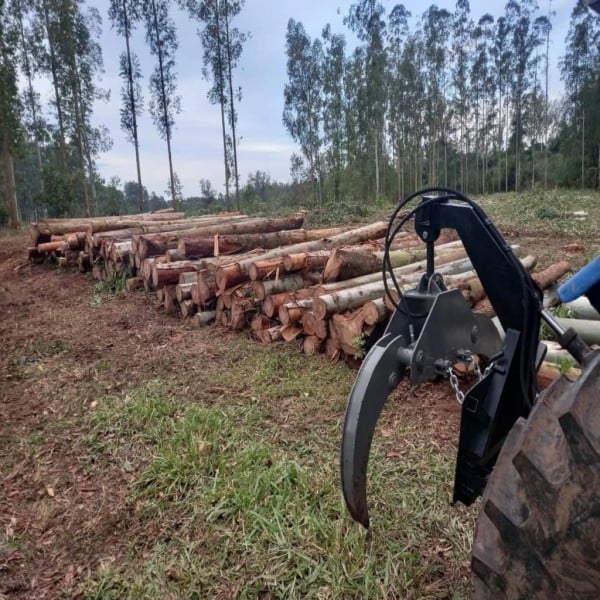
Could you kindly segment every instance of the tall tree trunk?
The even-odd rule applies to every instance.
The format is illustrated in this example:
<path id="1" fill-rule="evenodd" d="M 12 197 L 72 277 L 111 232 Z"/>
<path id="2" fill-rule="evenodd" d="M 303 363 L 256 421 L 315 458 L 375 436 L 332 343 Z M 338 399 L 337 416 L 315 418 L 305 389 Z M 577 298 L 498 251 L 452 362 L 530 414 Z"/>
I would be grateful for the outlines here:
<path id="1" fill-rule="evenodd" d="M 221 45 L 220 25 L 219 16 L 219 4 L 218 0 L 214 0 L 215 27 L 217 34 L 216 38 L 219 69 L 219 88 L 220 98 L 221 118 L 223 142 L 225 177 L 226 199 L 226 208 L 230 208 L 229 178 L 230 176 L 228 160 L 226 127 L 225 110 L 225 94 L 224 92 L 225 86 L 223 70 L 223 59 Z"/>
<path id="2" fill-rule="evenodd" d="M 127 63 L 128 63 L 128 80 L 130 104 L 132 119 L 133 134 L 135 151 L 138 186 L 138 199 L 139 211 L 143 213 L 144 207 L 144 199 L 141 175 L 139 148 L 139 141 L 138 136 L 136 107 L 134 90 L 133 75 L 133 67 L 131 58 L 129 22 L 127 12 L 126 0 L 123 0 L 123 16 L 125 35 Z"/>
<path id="3" fill-rule="evenodd" d="M 54 93 L 56 106 L 59 131 L 59 139 L 61 155 L 61 164 L 64 176 L 67 174 L 67 158 L 65 138 L 64 120 L 62 110 L 61 94 L 59 88 L 57 63 L 53 37 L 50 20 L 48 0 L 43 0 L 42 6 L 44 14 L 46 31 L 50 54 L 51 62 L 52 84 L 54 89 Z"/>
<path id="4" fill-rule="evenodd" d="M 172 161 L 171 138 L 171 130 L 169 121 L 169 117 L 167 109 L 167 102 L 164 78 L 164 61 L 157 16 L 155 0 L 152 0 L 152 8 L 155 33 L 157 42 L 160 78 L 161 86 L 161 93 L 163 112 L 165 123 L 165 129 L 168 154 L 171 193 L 173 206 L 177 209 L 178 203 L 175 192 L 175 187 Z"/>
<path id="5" fill-rule="evenodd" d="M 15 183 L 13 159 L 7 130 L 2 132 L 2 158 L 4 185 L 4 194 L 9 213 L 9 226 L 15 229 L 19 226 L 20 222 Z"/>
<path id="6" fill-rule="evenodd" d="M 228 78 L 229 87 L 230 109 L 230 123 L 232 135 L 232 144 L 234 164 L 235 191 L 236 193 L 236 204 L 237 210 L 240 210 L 240 201 L 239 178 L 237 156 L 237 146 L 235 117 L 234 100 L 234 96 L 232 82 L 232 68 L 231 45 L 229 30 L 228 5 L 228 0 L 224 0 L 225 12 L 226 49 L 227 51 Z"/>
<path id="7" fill-rule="evenodd" d="M 38 118 L 35 98 L 35 94 L 32 81 L 32 70 L 29 55 L 28 46 L 26 41 L 22 17 L 22 13 L 19 6 L 18 16 L 19 26 L 19 32 L 24 58 L 24 69 L 27 81 L 27 96 L 31 111 L 34 131 L 34 138 L 36 146 L 36 153 L 39 175 L 40 193 L 44 195 L 44 186 L 42 174 L 42 163 L 39 134 L 38 125 Z"/>

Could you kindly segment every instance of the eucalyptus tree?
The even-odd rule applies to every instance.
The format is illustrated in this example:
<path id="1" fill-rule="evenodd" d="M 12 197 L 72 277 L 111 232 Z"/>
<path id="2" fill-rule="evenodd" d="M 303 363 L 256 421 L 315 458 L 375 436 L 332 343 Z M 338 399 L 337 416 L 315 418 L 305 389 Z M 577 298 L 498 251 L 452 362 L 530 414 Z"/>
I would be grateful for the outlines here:
<path id="1" fill-rule="evenodd" d="M 287 72 L 288 79 L 284 88 L 284 100 L 283 123 L 294 140 L 298 143 L 308 163 L 308 173 L 312 182 L 316 184 L 314 192 L 315 198 L 321 201 L 322 177 L 321 151 L 323 140 L 321 129 L 323 101 L 322 88 L 322 69 L 323 55 L 322 42 L 318 39 L 311 41 L 301 22 L 290 19 L 287 26 L 286 37 Z"/>
<path id="2" fill-rule="evenodd" d="M 364 117 L 359 123 L 366 142 L 366 161 L 370 162 L 369 157 L 373 157 L 374 189 L 376 197 L 382 192 L 381 178 L 385 165 L 385 120 L 387 100 L 386 95 L 386 71 L 387 57 L 385 45 L 386 26 L 385 19 L 385 10 L 379 0 L 361 0 L 351 6 L 344 22 L 357 36 L 364 45 L 365 55 L 365 65 L 364 90 L 362 94 L 364 101 L 363 111 Z"/>
<path id="3" fill-rule="evenodd" d="M 53 8 L 55 19 L 55 52 L 61 66 L 58 79 L 62 92 L 63 113 L 65 131 L 69 134 L 75 149 L 78 176 L 83 195 L 85 215 L 91 215 L 91 201 L 95 201 L 96 194 L 94 157 L 104 144 L 109 144 L 109 140 L 102 140 L 102 131 L 93 129 L 91 122 L 93 105 L 96 100 L 108 98 L 108 94 L 97 85 L 99 76 L 103 69 L 102 53 L 100 46 L 96 40 L 100 35 L 101 18 L 96 8 L 88 8 L 84 14 L 78 0 L 55 0 Z"/>
<path id="4" fill-rule="evenodd" d="M 496 21 L 492 51 L 494 83 L 497 93 L 497 124 L 495 146 L 497 162 L 498 192 L 500 190 L 504 181 L 504 191 L 508 191 L 508 146 L 509 124 L 509 103 L 510 97 L 509 90 L 511 75 L 512 56 L 513 52 L 511 44 L 511 27 L 505 15 L 499 17 Z M 504 149 L 504 174 L 502 171 L 500 157 Z"/>
<path id="5" fill-rule="evenodd" d="M 346 43 L 343 35 L 332 33 L 331 28 L 328 24 L 323 30 L 322 34 L 324 49 L 322 72 L 323 116 L 323 141 L 326 148 L 326 157 L 327 165 L 333 173 L 333 197 L 336 202 L 341 198 L 341 175 L 344 164 L 344 144 L 345 138 L 344 109 L 344 81 L 345 49 Z"/>
<path id="6" fill-rule="evenodd" d="M 469 74 L 472 93 L 472 107 L 475 124 L 475 152 L 476 156 L 475 183 L 475 192 L 478 193 L 479 189 L 485 194 L 488 190 L 487 170 L 489 145 L 495 116 L 495 81 L 491 59 L 492 40 L 494 23 L 494 16 L 485 13 L 479 20 L 472 33 L 472 37 L 474 45 L 474 55 Z M 478 169 L 481 164 L 481 173 Z"/>
<path id="7" fill-rule="evenodd" d="M 41 59 L 42 68 L 50 77 L 54 96 L 53 105 L 56 112 L 58 142 L 60 150 L 60 157 L 61 173 L 67 189 L 71 190 L 67 151 L 67 145 L 63 104 L 63 93 L 62 82 L 65 65 L 58 55 L 57 46 L 61 33 L 57 8 L 55 0 L 35 0 L 34 7 L 37 19 L 43 28 L 45 41 L 45 51 Z"/>
<path id="8" fill-rule="evenodd" d="M 239 14 L 245 3 L 245 0 L 220 0 L 223 12 L 225 55 L 227 67 L 227 75 L 229 99 L 228 110 L 228 118 L 231 131 L 231 138 L 237 209 L 240 210 L 240 196 L 236 130 L 237 120 L 237 113 L 235 109 L 235 101 L 241 101 L 242 95 L 241 86 L 233 87 L 233 70 L 237 67 L 242 51 L 244 42 L 248 39 L 249 34 L 241 31 L 232 25 L 232 19 Z"/>
<path id="9" fill-rule="evenodd" d="M 412 14 L 402 4 L 397 4 L 389 14 L 387 32 L 387 73 L 386 77 L 388 88 L 387 92 L 388 106 L 387 110 L 388 116 L 388 131 L 396 169 L 397 187 L 400 194 L 404 194 L 404 167 L 406 159 L 406 130 L 404 126 L 405 117 L 410 109 L 407 95 L 408 91 L 406 75 L 403 71 L 403 62 L 404 52 L 409 36 L 409 29 L 408 20 Z"/>
<path id="10" fill-rule="evenodd" d="M 423 52 L 423 61 L 425 72 L 425 95 L 426 99 L 425 110 L 425 123 L 427 128 L 428 172 L 428 184 L 438 184 L 440 158 L 439 153 L 440 140 L 445 141 L 448 134 L 448 109 L 449 99 L 445 96 L 449 81 L 449 58 L 450 54 L 448 46 L 452 24 L 452 15 L 445 9 L 432 5 L 426 10 L 421 19 Z"/>
<path id="11" fill-rule="evenodd" d="M 146 40 L 151 53 L 156 59 L 156 66 L 150 78 L 150 90 L 151 98 L 149 106 L 150 113 L 160 135 L 167 144 L 171 198 L 173 205 L 177 206 L 178 202 L 175 185 L 171 145 L 173 128 L 175 123 L 175 117 L 181 110 L 180 98 L 177 93 L 175 66 L 175 55 L 178 45 L 174 23 L 169 13 L 170 4 L 169 0 L 143 0 L 142 5 L 142 16 L 145 24 L 146 34 Z"/>
<path id="12" fill-rule="evenodd" d="M 460 186 L 463 191 L 468 192 L 468 158 L 470 151 L 470 140 L 469 129 L 471 106 L 472 108 L 469 74 L 471 58 L 473 54 L 471 42 L 473 23 L 470 17 L 470 6 L 468 0 L 457 0 L 456 7 L 452 20 L 452 83 L 454 91 L 452 102 L 454 112 L 458 120 L 458 147 L 460 162 Z M 445 158 L 445 179 L 447 183 L 447 162 Z"/>
<path id="13" fill-rule="evenodd" d="M 39 64 L 42 53 L 42 32 L 39 22 L 33 18 L 31 3 L 26 3 L 22 0 L 12 0 L 9 5 L 18 33 L 17 50 L 19 66 L 26 83 L 26 87 L 22 92 L 23 114 L 23 123 L 28 139 L 32 141 L 35 146 L 37 165 L 37 174 L 36 178 L 39 186 L 38 191 L 43 194 L 42 161 L 41 147 L 46 133 L 46 127 L 42 115 L 42 109 L 39 95 L 34 86 L 34 79 L 40 68 Z"/>
<path id="14" fill-rule="evenodd" d="M 21 140 L 22 133 L 21 126 L 21 105 L 17 86 L 18 72 L 16 49 L 18 41 L 18 28 L 10 13 L 7 0 L 0 0 L 0 149 L 2 164 L 4 195 L 8 210 L 10 228 L 17 228 L 20 222 L 15 182 L 13 155 L 16 148 Z"/>
<path id="15" fill-rule="evenodd" d="M 119 73 L 124 82 L 121 92 L 122 105 L 120 109 L 120 118 L 121 126 L 129 141 L 134 144 L 135 151 L 138 188 L 138 206 L 141 213 L 143 211 L 144 201 L 139 149 L 138 118 L 143 113 L 143 100 L 140 81 L 142 77 L 139 59 L 131 48 L 131 36 L 133 28 L 141 16 L 141 8 L 139 0 L 110 0 L 109 17 L 113 27 L 125 40 L 125 51 L 120 54 Z"/>
<path id="16" fill-rule="evenodd" d="M 568 102 L 562 134 L 565 150 L 570 157 L 579 155 L 580 169 L 579 175 L 582 188 L 586 185 L 586 171 L 596 169 L 596 185 L 600 186 L 600 104 L 597 100 L 600 96 L 600 18 L 590 15 L 583 1 L 579 0 L 572 11 L 566 43 L 565 54 L 561 62 L 562 78 L 566 85 Z"/>
<path id="17" fill-rule="evenodd" d="M 512 112 L 512 132 L 510 145 L 514 148 L 515 165 L 514 186 L 516 191 L 520 189 L 521 182 L 522 160 L 521 152 L 525 135 L 523 120 L 526 96 L 534 81 L 534 75 L 537 65 L 534 64 L 535 49 L 542 43 L 539 30 L 535 28 L 532 18 L 537 8 L 536 0 L 525 0 L 518 2 L 514 0 L 509 0 L 505 8 L 506 17 L 511 33 L 512 59 L 510 67 L 511 78 L 510 85 Z"/>

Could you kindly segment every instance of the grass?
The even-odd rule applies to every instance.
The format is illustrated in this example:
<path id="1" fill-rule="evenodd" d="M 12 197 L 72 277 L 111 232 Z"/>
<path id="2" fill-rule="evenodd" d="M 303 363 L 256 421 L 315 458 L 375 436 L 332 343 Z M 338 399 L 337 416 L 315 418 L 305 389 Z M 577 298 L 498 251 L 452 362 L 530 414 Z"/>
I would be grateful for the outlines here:
<path id="1" fill-rule="evenodd" d="M 123 561 L 105 563 L 85 585 L 85 598 L 367 598 L 407 597 L 419 589 L 421 598 L 469 596 L 465 566 L 471 538 L 471 513 L 449 508 L 453 467 L 452 450 L 423 441 L 404 444 L 401 460 L 385 458 L 397 437 L 378 437 L 375 442 L 370 481 L 373 525 L 368 534 L 349 519 L 340 494 L 338 457 L 342 414 L 353 373 L 315 360 L 307 371 L 307 358 L 290 350 L 256 348 L 255 343 L 239 338 L 228 343 L 220 357 L 230 368 L 212 374 L 212 390 L 194 404 L 176 394 L 168 381 L 155 381 L 132 395 L 116 396 L 99 400 L 85 444 L 93 460 L 131 461 L 135 470 L 129 498 L 141 523 L 161 525 L 155 540 L 132 539 Z M 221 394 L 226 382 L 230 396 Z"/>

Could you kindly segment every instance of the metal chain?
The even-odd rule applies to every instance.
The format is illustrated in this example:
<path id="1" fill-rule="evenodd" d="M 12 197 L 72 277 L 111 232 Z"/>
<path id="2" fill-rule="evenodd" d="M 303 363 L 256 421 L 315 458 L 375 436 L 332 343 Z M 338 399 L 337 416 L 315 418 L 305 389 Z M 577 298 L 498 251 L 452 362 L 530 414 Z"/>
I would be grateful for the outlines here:
<path id="1" fill-rule="evenodd" d="M 449 378 L 449 382 L 451 387 L 455 394 L 456 399 L 461 406 L 464 401 L 465 395 L 460 389 L 458 379 L 451 365 L 447 371 Z"/>
<path id="2" fill-rule="evenodd" d="M 465 398 L 465 393 L 460 390 L 458 379 L 454 371 L 452 366 L 448 366 L 447 371 L 449 382 L 459 404 L 462 405 Z M 489 374 L 495 364 L 491 361 L 482 373 L 478 362 L 470 355 L 464 357 L 463 361 L 466 365 L 471 364 L 474 372 L 480 381 Z"/>

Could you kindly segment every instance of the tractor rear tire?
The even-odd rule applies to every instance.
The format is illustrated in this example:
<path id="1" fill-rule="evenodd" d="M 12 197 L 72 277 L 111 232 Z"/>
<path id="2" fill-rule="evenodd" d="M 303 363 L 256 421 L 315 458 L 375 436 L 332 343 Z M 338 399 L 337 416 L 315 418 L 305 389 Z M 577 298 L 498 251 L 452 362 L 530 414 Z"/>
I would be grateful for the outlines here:
<path id="1" fill-rule="evenodd" d="M 571 382 L 562 377 L 543 393 L 527 419 L 519 419 L 507 437 L 484 493 L 473 544 L 472 567 L 474 575 L 474 598 L 600 598 L 600 353 L 596 353 L 577 381 Z"/>

